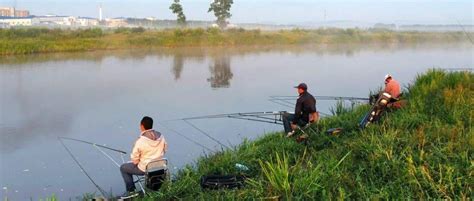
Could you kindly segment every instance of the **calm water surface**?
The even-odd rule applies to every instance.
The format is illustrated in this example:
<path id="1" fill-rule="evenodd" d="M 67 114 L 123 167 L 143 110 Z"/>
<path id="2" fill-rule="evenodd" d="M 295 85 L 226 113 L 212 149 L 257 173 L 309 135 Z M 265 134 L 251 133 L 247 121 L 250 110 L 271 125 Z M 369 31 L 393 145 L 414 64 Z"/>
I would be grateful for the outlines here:
<path id="1" fill-rule="evenodd" d="M 353 96 L 366 97 L 370 89 L 376 89 L 382 85 L 384 75 L 389 72 L 405 86 L 417 76 L 430 68 L 473 68 L 473 46 L 462 44 L 446 44 L 432 46 L 424 45 L 408 46 L 304 47 L 226 48 L 202 49 L 195 48 L 146 51 L 129 51 L 51 54 L 14 57 L 0 57 L 0 177 L 1 197 L 15 200 L 38 199 L 55 194 L 62 199 L 73 198 L 96 190 L 79 169 L 58 141 L 57 136 L 64 136 L 86 140 L 128 151 L 139 134 L 139 121 L 144 114 L 153 117 L 156 121 L 200 115 L 220 113 L 286 110 L 290 109 L 267 101 L 270 95 L 295 95 L 294 85 L 305 81 L 313 95 Z M 123 192 L 124 188 L 118 168 L 91 146 L 73 142 L 66 142 L 86 169 L 101 187 L 116 194 Z M 226 120 L 198 120 L 195 124 L 226 144 L 237 145 L 245 138 L 253 139 L 267 132 L 283 130 L 278 126 L 253 122 Z M 170 148 L 167 156 L 174 167 L 179 168 L 187 163 L 191 163 L 204 152 L 202 148 L 162 127 L 156 126 L 167 138 Z M 213 149 L 218 150 L 217 144 L 182 122 L 168 122 L 168 126 Z M 327 114 L 334 101 L 321 101 L 317 103 L 318 110 Z M 109 153 L 119 161 L 120 157 L 114 153 Z"/>

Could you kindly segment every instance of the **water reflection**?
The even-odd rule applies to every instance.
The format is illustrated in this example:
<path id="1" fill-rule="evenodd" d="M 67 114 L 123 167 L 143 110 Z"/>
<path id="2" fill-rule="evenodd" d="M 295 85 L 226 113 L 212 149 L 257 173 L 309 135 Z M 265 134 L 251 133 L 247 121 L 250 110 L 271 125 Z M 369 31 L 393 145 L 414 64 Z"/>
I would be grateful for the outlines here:
<path id="1" fill-rule="evenodd" d="M 217 56 L 213 58 L 213 64 L 210 65 L 209 68 L 211 75 L 207 80 L 211 84 L 211 88 L 226 88 L 230 87 L 230 80 L 232 79 L 233 75 L 230 64 L 231 63 L 230 58 L 230 56 L 223 54 Z"/>
<path id="2" fill-rule="evenodd" d="M 179 80 L 181 76 L 181 73 L 183 70 L 185 57 L 184 59 L 183 55 L 178 53 L 173 58 L 173 62 L 172 71 L 175 80 Z"/>
<path id="3" fill-rule="evenodd" d="M 0 60 L 0 64 L 5 64 L 9 65 L 58 61 L 90 61 L 99 63 L 105 59 L 112 56 L 118 59 L 127 60 L 132 59 L 138 61 L 150 56 L 155 56 L 159 58 L 177 57 L 177 68 L 181 58 L 185 61 L 191 59 L 198 61 L 203 61 L 207 55 L 216 55 L 224 53 L 234 56 L 257 55 L 272 52 L 278 52 L 284 54 L 290 53 L 297 56 L 301 54 L 313 53 L 317 55 L 343 55 L 351 57 L 362 51 L 385 52 L 393 52 L 405 49 L 416 50 L 429 50 L 434 48 L 455 49 L 461 47 L 471 46 L 470 44 L 462 43 L 453 43 L 449 44 L 393 44 L 371 45 L 318 45 L 296 46 L 275 46 L 251 47 L 253 46 L 242 47 L 226 48 L 223 52 L 223 48 L 167 48 L 151 50 L 128 50 L 106 51 L 83 52 L 77 53 L 58 53 L 44 54 L 26 55 L 2 56 Z M 0 68 L 8 66 L 0 65 Z"/>

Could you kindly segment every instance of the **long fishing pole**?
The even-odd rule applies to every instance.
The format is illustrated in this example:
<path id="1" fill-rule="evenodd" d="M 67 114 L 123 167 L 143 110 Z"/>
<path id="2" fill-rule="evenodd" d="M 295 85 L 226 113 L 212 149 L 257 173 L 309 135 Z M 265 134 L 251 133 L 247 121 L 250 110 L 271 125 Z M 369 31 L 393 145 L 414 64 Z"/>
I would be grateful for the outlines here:
<path id="1" fill-rule="evenodd" d="M 105 156 L 113 162 L 116 166 L 120 168 L 120 166 L 110 155 L 105 152 L 99 147 L 95 145 L 92 145 Z M 122 160 L 123 162 L 123 158 L 122 156 Z"/>
<path id="2" fill-rule="evenodd" d="M 95 187 L 99 190 L 102 195 L 102 196 L 107 197 L 106 194 L 106 193 L 92 178 L 86 171 L 81 164 L 72 153 L 68 147 L 64 144 L 63 139 L 65 139 L 66 138 L 58 137 L 58 139 L 62 145 L 66 150 L 73 160 L 74 160 L 81 170 L 88 178 Z"/>
<path id="3" fill-rule="evenodd" d="M 289 105 L 289 103 L 289 102 L 285 100 L 275 99 L 269 99 L 269 101 L 270 101 L 277 104 L 288 107 L 289 108 L 291 108 L 295 106 Z M 317 112 L 325 116 L 334 116 L 320 111 Z M 278 102 L 278 101 L 282 101 L 283 102 Z M 288 103 L 288 104 L 287 104 L 284 103 Z"/>
<path id="4" fill-rule="evenodd" d="M 127 154 L 127 152 L 123 151 L 118 149 L 112 148 L 98 144 L 82 140 L 78 139 L 71 138 L 67 137 L 59 137 L 57 138 L 68 140 L 79 142 L 80 142 L 103 148 L 113 151 L 118 152 L 123 154 Z"/>
<path id="5" fill-rule="evenodd" d="M 236 113 L 218 114 L 210 115 L 191 117 L 179 119 L 167 120 L 168 121 L 173 121 L 190 120 L 203 119 L 222 118 L 226 118 L 230 116 L 241 116 L 252 117 L 269 116 L 280 115 L 284 113 L 286 111 L 274 111 L 270 112 L 256 112 L 240 113 Z"/>
<path id="6" fill-rule="evenodd" d="M 292 107 L 292 105 L 288 104 L 285 103 L 287 102 L 281 102 L 273 99 L 269 99 L 269 101 L 285 107 Z"/>
<path id="7" fill-rule="evenodd" d="M 197 145 L 202 147 L 202 148 L 206 149 L 211 152 L 212 152 L 212 149 L 209 148 L 188 137 L 185 135 L 169 127 L 164 125 L 163 123 L 157 122 L 158 124 L 167 129 L 180 136 Z"/>
<path id="8" fill-rule="evenodd" d="M 79 142 L 91 145 L 99 151 L 105 156 L 109 159 L 119 168 L 120 168 L 120 164 L 104 151 L 100 148 L 103 148 L 120 153 L 121 158 L 123 163 L 125 163 L 123 156 L 127 152 L 116 149 L 108 147 L 94 143 L 82 140 L 72 138 L 64 137 L 58 137 L 58 138 L 71 156 L 76 162 L 79 166 L 80 168 L 97 188 L 101 191 L 101 193 L 105 198 L 105 191 L 98 186 L 85 170 L 75 157 L 73 155 L 69 149 L 67 148 L 63 142 L 63 139 Z M 139 182 L 138 182 L 142 190 L 143 190 L 143 185 Z"/>
<path id="9" fill-rule="evenodd" d="M 464 33 L 470 41 L 472 45 L 473 43 L 474 45 L 473 41 L 470 36 L 466 31 L 464 28 L 463 24 L 462 26 L 461 23 L 458 21 L 460 20 L 456 20 L 458 24 L 462 29 Z"/>
<path id="10" fill-rule="evenodd" d="M 280 125 L 284 125 L 282 123 L 275 121 L 277 120 L 273 121 L 263 120 L 258 119 L 254 119 L 242 117 L 238 117 L 230 116 L 228 118 L 238 119 L 242 120 L 246 120 L 259 122 L 268 123 Z"/>
<path id="11" fill-rule="evenodd" d="M 350 100 L 368 101 L 369 99 L 370 98 L 355 97 L 337 96 L 314 96 L 316 99 L 321 100 L 347 100 L 352 101 Z M 299 97 L 297 96 L 268 96 L 273 100 L 294 100 Z"/>
<path id="12" fill-rule="evenodd" d="M 195 129 L 209 138 L 222 146 L 227 148 L 229 149 L 231 148 L 226 145 L 222 143 L 221 142 L 210 135 L 193 124 L 187 120 L 185 119 L 183 119 L 183 121 Z"/>

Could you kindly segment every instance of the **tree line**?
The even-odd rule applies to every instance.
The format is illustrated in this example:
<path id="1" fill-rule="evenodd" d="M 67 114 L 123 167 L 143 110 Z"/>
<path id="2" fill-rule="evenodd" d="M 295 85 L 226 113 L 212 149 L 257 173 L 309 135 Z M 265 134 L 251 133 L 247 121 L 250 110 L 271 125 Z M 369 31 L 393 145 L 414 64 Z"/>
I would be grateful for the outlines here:
<path id="1" fill-rule="evenodd" d="M 213 12 L 215 17 L 216 17 L 216 23 L 219 27 L 223 29 L 224 28 L 229 24 L 227 20 L 232 16 L 230 12 L 231 7 L 233 3 L 233 0 L 214 0 L 210 5 L 208 12 Z M 186 26 L 186 17 L 184 13 L 183 7 L 180 2 L 180 0 L 174 0 L 169 8 L 172 12 L 174 14 L 177 16 L 177 23 L 181 26 Z"/>

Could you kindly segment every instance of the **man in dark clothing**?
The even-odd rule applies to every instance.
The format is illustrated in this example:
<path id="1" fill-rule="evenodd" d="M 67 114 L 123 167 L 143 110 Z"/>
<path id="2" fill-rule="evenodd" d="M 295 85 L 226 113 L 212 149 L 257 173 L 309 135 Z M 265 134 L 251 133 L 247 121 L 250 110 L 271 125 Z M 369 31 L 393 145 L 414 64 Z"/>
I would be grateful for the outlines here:
<path id="1" fill-rule="evenodd" d="M 308 124 L 308 123 L 317 121 L 319 117 L 318 117 L 316 109 L 316 100 L 311 94 L 307 92 L 307 86 L 304 82 L 295 87 L 298 89 L 299 96 L 296 103 L 295 110 L 295 114 L 291 114 L 287 113 L 283 115 L 283 121 L 285 132 L 286 133 L 288 138 L 293 135 L 297 126 L 302 127 Z"/>

